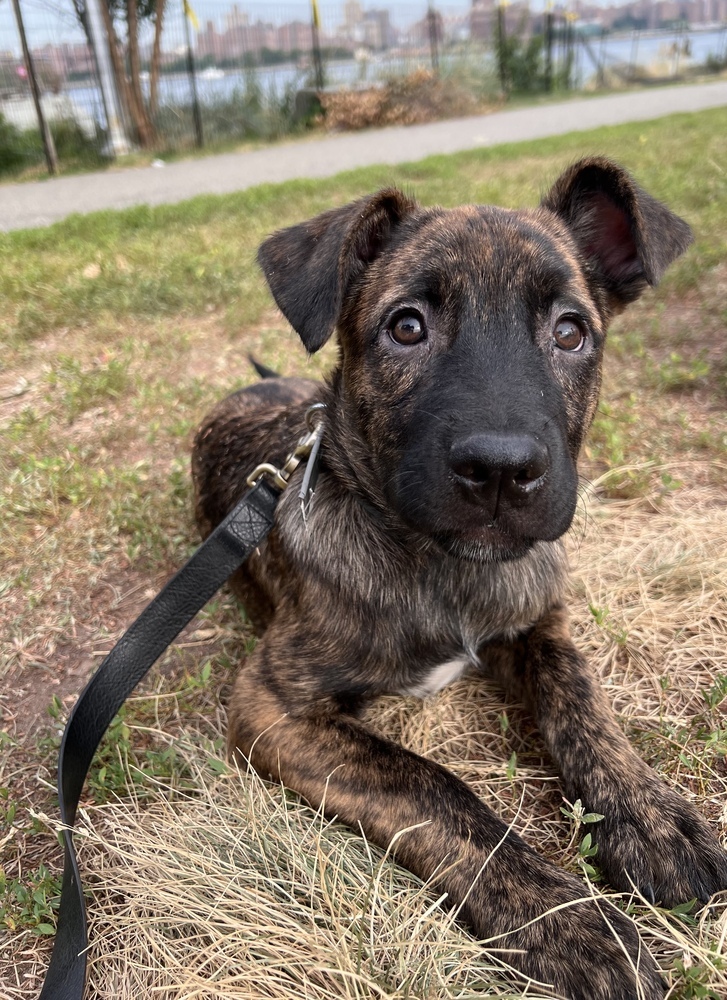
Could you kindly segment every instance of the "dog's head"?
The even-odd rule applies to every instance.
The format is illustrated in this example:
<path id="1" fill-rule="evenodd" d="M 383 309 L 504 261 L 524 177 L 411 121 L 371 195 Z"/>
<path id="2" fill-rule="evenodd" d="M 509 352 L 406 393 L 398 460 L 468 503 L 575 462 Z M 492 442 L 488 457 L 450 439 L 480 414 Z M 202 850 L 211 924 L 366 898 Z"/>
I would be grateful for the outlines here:
<path id="1" fill-rule="evenodd" d="M 397 190 L 386 190 L 268 237 L 258 257 L 277 304 L 313 353 L 338 329 L 342 358 L 333 383 L 388 501 L 406 523 L 451 551 L 476 559 L 511 558 L 525 553 L 536 539 L 555 540 L 569 528 L 576 506 L 576 459 L 597 404 L 605 331 L 611 318 L 661 277 L 666 268 L 692 241 L 688 225 L 639 188 L 622 168 L 607 160 L 593 157 L 568 168 L 534 211 L 512 211 L 494 207 L 422 208 Z"/>

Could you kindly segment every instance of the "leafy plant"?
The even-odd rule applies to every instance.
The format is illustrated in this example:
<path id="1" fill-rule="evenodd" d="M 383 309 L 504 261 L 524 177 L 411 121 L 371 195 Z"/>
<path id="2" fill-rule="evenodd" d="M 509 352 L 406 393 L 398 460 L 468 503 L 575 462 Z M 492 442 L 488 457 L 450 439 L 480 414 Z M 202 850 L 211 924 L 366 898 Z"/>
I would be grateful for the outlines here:
<path id="1" fill-rule="evenodd" d="M 704 692 L 704 697 L 710 710 L 714 711 L 727 697 L 727 674 L 722 674 L 717 676 L 713 684 L 708 691 Z"/>
<path id="2" fill-rule="evenodd" d="M 16 174 L 29 167 L 44 164 L 44 155 L 40 132 L 36 129 L 21 130 L 7 121 L 0 113 L 0 176 Z M 64 120 L 50 122 L 50 128 L 60 163 L 76 166 L 96 167 L 104 161 L 99 151 L 104 137 L 101 131 L 94 137 L 89 137 L 75 120 Z"/>
<path id="3" fill-rule="evenodd" d="M 0 871 L 0 926 L 4 926 L 11 933 L 27 929 L 38 935 L 51 935 L 55 933 L 55 914 L 60 902 L 60 877 L 52 876 L 44 864 L 40 864 L 37 869 L 28 873 L 24 879 L 7 879 L 4 872 Z"/>

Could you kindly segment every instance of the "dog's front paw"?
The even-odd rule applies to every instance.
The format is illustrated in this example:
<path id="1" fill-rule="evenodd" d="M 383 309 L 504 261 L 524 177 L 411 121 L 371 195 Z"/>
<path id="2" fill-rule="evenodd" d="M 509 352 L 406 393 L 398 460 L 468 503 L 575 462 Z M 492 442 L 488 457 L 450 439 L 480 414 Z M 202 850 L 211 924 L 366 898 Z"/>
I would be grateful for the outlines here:
<path id="1" fill-rule="evenodd" d="M 727 856 L 706 821 L 693 806 L 664 784 L 651 772 L 647 772 L 628 797 L 598 810 L 606 815 L 603 820 L 592 828 L 592 836 L 598 847 L 596 861 L 612 887 L 628 891 L 635 886 L 647 900 L 669 907 L 695 898 L 705 903 L 716 893 L 727 888 Z"/>
<path id="2" fill-rule="evenodd" d="M 585 886 L 572 878 L 565 892 L 553 894 L 550 889 L 551 908 L 543 916 L 505 938 L 502 943 L 505 948 L 512 948 L 512 957 L 503 956 L 528 976 L 547 987 L 555 996 L 569 1000 L 664 1000 L 665 986 L 654 960 L 642 942 L 632 921 L 601 896 L 583 901 Z M 539 994 L 543 989 L 539 984 L 533 991 Z"/>

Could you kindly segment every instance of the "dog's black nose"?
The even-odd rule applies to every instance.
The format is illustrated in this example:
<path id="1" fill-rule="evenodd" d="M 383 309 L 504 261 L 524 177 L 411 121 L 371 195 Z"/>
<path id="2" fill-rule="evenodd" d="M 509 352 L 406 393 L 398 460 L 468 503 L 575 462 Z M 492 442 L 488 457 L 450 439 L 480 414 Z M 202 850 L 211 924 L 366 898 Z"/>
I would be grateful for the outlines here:
<path id="1" fill-rule="evenodd" d="M 449 464 L 457 479 L 467 492 L 468 498 L 486 507 L 493 518 L 496 514 L 500 503 L 516 507 L 527 502 L 543 483 L 549 466 L 549 455 L 547 447 L 535 435 L 525 433 L 487 432 L 472 435 L 455 441 L 450 449 Z"/>

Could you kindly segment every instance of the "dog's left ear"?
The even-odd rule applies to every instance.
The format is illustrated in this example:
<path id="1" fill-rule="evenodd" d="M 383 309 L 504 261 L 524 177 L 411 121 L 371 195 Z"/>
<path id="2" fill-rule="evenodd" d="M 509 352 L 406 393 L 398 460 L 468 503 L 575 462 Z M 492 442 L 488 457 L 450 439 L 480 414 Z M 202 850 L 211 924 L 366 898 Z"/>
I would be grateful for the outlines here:
<path id="1" fill-rule="evenodd" d="M 352 283 L 381 252 L 396 226 L 419 206 L 397 190 L 392 188 L 320 215 L 309 221 L 274 233 L 264 241 L 258 252 L 258 260 L 278 306 L 297 332 L 310 353 L 317 351 L 331 336 L 337 323 L 346 292 Z"/>
<path id="2" fill-rule="evenodd" d="M 596 280 L 603 286 L 612 309 L 618 311 L 638 297 L 648 285 L 656 286 L 669 265 L 688 248 L 694 237 L 687 223 L 639 187 L 624 169 L 606 158 L 588 158 L 576 163 L 560 176 L 541 204 L 555 213 L 567 224 L 581 252 L 595 273 Z"/>

